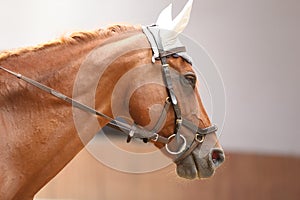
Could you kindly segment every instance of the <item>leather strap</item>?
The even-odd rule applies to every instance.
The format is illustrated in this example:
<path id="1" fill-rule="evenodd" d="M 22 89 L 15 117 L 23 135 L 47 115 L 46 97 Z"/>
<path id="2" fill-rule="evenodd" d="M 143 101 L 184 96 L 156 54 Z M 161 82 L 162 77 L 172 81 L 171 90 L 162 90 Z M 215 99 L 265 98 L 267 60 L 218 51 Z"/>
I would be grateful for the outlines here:
<path id="1" fill-rule="evenodd" d="M 165 102 L 164 107 L 159 118 L 154 127 L 151 131 L 151 132 L 156 133 L 160 132 L 159 131 L 162 127 L 167 115 L 167 113 L 169 109 L 171 103 L 169 97 L 168 97 Z"/>
<path id="2" fill-rule="evenodd" d="M 194 130 L 197 134 L 205 136 L 206 135 L 210 133 L 215 132 L 218 130 L 217 126 L 214 124 L 206 128 L 199 128 L 199 127 L 195 125 L 191 122 L 185 119 L 183 119 L 183 121 L 182 125 L 191 130 Z"/>
<path id="3" fill-rule="evenodd" d="M 160 56 L 162 57 L 166 57 L 176 54 L 184 52 L 186 52 L 186 49 L 183 45 L 182 47 L 178 47 L 167 51 L 160 52 Z"/>
<path id="4" fill-rule="evenodd" d="M 169 65 L 167 62 L 167 61 L 166 57 L 161 57 L 162 67 L 162 71 L 165 83 L 169 97 L 173 106 L 174 111 L 175 115 L 175 126 L 174 133 L 177 141 L 179 141 L 180 138 L 179 131 L 181 127 L 182 123 L 182 117 L 180 107 L 179 107 L 177 98 L 173 87 Z"/>

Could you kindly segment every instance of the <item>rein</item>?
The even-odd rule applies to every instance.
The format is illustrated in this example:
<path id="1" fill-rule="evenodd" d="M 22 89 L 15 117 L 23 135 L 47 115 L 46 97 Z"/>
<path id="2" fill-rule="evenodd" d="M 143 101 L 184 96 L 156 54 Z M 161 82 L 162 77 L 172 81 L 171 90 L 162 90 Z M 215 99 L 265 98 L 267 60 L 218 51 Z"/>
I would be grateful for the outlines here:
<path id="1" fill-rule="evenodd" d="M 56 97 L 57 98 L 62 100 L 81 110 L 95 115 L 103 118 L 109 121 L 110 122 L 107 123 L 116 128 L 120 128 L 126 130 L 128 136 L 133 135 L 133 132 L 136 138 L 140 138 L 141 139 L 146 138 L 155 142 L 168 143 L 167 138 L 161 136 L 156 133 L 151 133 L 142 127 L 141 127 L 137 125 L 132 126 L 119 120 L 114 119 L 92 108 L 73 99 L 61 93 L 54 89 L 42 84 L 23 75 L 12 71 L 0 66 L 0 69 L 5 71 L 10 74 L 46 92 Z"/>
<path id="2" fill-rule="evenodd" d="M 151 141 L 163 143 L 167 152 L 172 156 L 175 163 L 179 162 L 188 156 L 199 144 L 203 143 L 205 135 L 216 132 L 217 128 L 215 125 L 202 129 L 182 117 L 181 112 L 173 86 L 171 78 L 170 66 L 167 62 L 167 57 L 170 56 L 179 55 L 188 62 L 191 63 L 191 59 L 185 54 L 186 50 L 184 46 L 180 47 L 176 47 L 167 51 L 163 50 L 162 44 L 159 37 L 157 37 L 153 30 L 158 26 L 150 26 L 142 28 L 151 45 L 153 52 L 152 63 L 157 59 L 161 60 L 163 78 L 165 83 L 168 95 L 160 116 L 153 129 L 149 131 L 142 127 L 136 124 L 131 125 L 116 119 L 114 119 L 100 112 L 65 95 L 60 92 L 18 73 L 9 70 L 1 66 L 0 69 L 52 95 L 64 101 L 81 110 L 103 118 L 109 121 L 108 124 L 115 128 L 121 128 L 124 133 L 127 134 L 127 142 L 130 142 L 132 138 L 136 138 L 141 139 L 145 142 Z M 175 116 L 175 124 L 174 133 L 167 138 L 162 136 L 157 133 L 163 125 L 169 109 L 172 104 Z M 191 131 L 195 133 L 192 142 L 188 143 L 184 135 L 180 134 L 180 131 L 183 126 Z M 170 144 L 173 139 L 175 139 L 176 145 L 179 150 L 175 151 L 170 150 Z M 180 140 L 182 140 L 182 145 L 178 144 Z"/>

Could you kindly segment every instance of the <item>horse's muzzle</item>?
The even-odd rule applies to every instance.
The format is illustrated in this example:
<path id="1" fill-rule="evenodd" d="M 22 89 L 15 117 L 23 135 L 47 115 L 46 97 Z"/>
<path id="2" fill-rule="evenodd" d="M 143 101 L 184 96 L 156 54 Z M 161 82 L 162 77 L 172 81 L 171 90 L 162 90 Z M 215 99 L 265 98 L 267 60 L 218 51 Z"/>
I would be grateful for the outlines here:
<path id="1" fill-rule="evenodd" d="M 222 149 L 218 148 L 212 148 L 208 154 L 204 157 L 202 159 L 199 155 L 199 151 L 195 150 L 187 157 L 183 160 L 178 163 L 177 166 L 177 175 L 183 178 L 190 179 L 200 178 L 198 179 L 204 178 L 208 178 L 212 176 L 217 168 L 221 166 L 221 165 L 225 160 L 225 155 Z"/>

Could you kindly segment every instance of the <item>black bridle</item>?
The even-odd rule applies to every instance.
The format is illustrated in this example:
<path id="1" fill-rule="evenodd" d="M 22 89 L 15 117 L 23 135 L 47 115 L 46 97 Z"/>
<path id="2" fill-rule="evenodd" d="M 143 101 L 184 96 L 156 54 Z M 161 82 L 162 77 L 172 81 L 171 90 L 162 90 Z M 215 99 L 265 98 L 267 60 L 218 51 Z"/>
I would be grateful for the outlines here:
<path id="1" fill-rule="evenodd" d="M 203 143 L 205 135 L 216 132 L 218 128 L 214 125 L 206 128 L 200 128 L 182 117 L 181 112 L 171 79 L 170 67 L 167 61 L 167 56 L 173 56 L 181 52 L 185 52 L 185 47 L 177 47 L 168 51 L 159 50 L 159 57 L 162 67 L 162 72 L 168 95 L 165 102 L 164 107 L 156 124 L 152 130 L 148 130 L 136 124 L 131 125 L 122 121 L 114 119 L 102 113 L 67 96 L 53 89 L 27 77 L 0 66 L 0 70 L 3 70 L 12 75 L 54 96 L 71 104 L 75 107 L 86 112 L 91 113 L 97 116 L 104 118 L 109 121 L 109 124 L 113 127 L 120 129 L 127 134 L 127 142 L 130 142 L 132 138 L 137 138 L 141 139 L 145 142 L 151 141 L 154 142 L 159 142 L 165 144 L 165 149 L 173 158 L 174 162 L 179 162 L 188 156 L 199 144 Z M 171 104 L 173 108 L 175 117 L 175 122 L 174 133 L 167 138 L 158 134 L 158 131 L 162 128 Z M 183 126 L 193 132 L 194 138 L 188 145 L 185 137 L 179 132 Z M 175 151 L 170 150 L 169 145 L 173 138 L 178 142 L 182 138 L 182 144 L 175 149 L 179 149 Z M 159 48 L 160 42 L 156 42 Z"/>

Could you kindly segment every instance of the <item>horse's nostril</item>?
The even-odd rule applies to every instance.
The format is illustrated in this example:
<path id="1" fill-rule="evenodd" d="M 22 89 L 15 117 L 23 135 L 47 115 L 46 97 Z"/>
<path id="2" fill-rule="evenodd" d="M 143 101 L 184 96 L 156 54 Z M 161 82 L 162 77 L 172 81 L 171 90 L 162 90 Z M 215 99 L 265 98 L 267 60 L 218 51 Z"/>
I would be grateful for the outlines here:
<path id="1" fill-rule="evenodd" d="M 215 148 L 211 150 L 210 156 L 211 160 L 215 167 L 219 167 L 224 161 L 225 160 L 225 156 L 223 150 L 221 149 Z"/>

